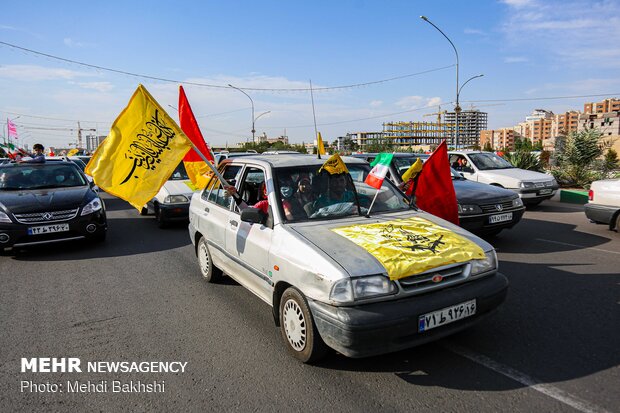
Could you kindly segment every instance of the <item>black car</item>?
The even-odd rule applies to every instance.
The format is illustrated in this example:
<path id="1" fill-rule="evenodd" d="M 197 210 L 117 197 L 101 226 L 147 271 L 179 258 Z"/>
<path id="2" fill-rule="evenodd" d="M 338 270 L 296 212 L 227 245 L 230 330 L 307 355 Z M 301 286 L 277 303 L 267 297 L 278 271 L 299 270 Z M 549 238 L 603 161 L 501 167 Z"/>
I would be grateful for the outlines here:
<path id="1" fill-rule="evenodd" d="M 483 235 L 496 235 L 504 229 L 511 228 L 520 221 L 525 210 L 523 203 L 515 192 L 499 187 L 467 180 L 458 172 L 451 168 L 452 178 L 457 199 L 458 205 L 459 225 L 471 232 Z M 402 174 L 419 158 L 423 161 L 427 160 L 430 155 L 426 154 L 406 153 L 395 153 L 387 177 L 398 185 L 402 183 Z M 376 158 L 376 152 L 366 154 L 353 154 L 352 156 L 362 158 L 370 162 Z"/>
<path id="2" fill-rule="evenodd" d="M 87 239 L 95 241 L 102 241 L 106 238 L 107 224 L 105 205 L 84 175 L 72 161 L 38 163 L 12 163 L 0 165 L 0 251 L 11 248 L 37 244 L 80 239 Z"/>

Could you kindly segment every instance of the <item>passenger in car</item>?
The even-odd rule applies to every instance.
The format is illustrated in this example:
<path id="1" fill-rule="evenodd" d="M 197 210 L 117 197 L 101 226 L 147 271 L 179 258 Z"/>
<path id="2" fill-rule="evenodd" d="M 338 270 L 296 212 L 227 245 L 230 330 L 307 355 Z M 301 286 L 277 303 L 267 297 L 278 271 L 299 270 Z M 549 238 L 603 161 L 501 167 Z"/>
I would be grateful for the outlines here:
<path id="1" fill-rule="evenodd" d="M 265 182 L 263 181 L 260 185 L 259 193 L 261 199 L 255 203 L 250 207 L 258 209 L 266 215 L 268 215 L 269 206 Z M 235 196 L 238 192 L 234 186 L 230 185 L 225 188 L 229 196 Z M 236 204 L 240 209 L 248 207 L 249 205 L 239 197 L 240 201 Z"/>
<path id="2" fill-rule="evenodd" d="M 44 151 L 44 147 L 41 143 L 37 143 L 33 145 L 33 149 L 34 153 L 30 155 L 32 159 L 24 160 L 20 160 L 19 163 L 44 163 L 45 161 L 45 156 L 43 152 Z"/>

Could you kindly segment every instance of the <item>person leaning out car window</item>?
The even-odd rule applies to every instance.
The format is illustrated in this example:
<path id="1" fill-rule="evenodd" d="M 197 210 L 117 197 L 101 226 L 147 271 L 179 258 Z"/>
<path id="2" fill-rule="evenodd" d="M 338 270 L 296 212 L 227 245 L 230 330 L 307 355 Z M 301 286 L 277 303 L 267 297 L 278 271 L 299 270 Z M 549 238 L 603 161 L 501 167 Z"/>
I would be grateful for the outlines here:
<path id="1" fill-rule="evenodd" d="M 37 143 L 33 145 L 33 150 L 34 152 L 30 155 L 32 159 L 25 160 L 21 160 L 18 162 L 23 163 L 43 163 L 45 162 L 44 147 L 42 144 Z"/>

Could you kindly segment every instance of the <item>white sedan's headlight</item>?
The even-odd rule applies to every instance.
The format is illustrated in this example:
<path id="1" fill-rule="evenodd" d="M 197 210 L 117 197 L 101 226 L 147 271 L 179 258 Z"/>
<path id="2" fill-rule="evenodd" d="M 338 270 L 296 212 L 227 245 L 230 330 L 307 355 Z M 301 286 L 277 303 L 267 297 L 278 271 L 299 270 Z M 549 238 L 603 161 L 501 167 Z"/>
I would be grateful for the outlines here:
<path id="1" fill-rule="evenodd" d="M 532 182 L 527 182 L 523 181 L 525 182 L 520 182 L 520 185 L 518 185 L 522 188 L 534 188 L 535 186 L 536 185 Z"/>
<path id="2" fill-rule="evenodd" d="M 397 289 L 395 284 L 384 275 L 377 275 L 365 277 L 355 278 L 351 279 L 347 278 L 340 280 L 333 285 L 330 297 L 332 300 L 343 303 L 352 302 L 355 300 L 371 298 L 384 295 L 388 295 L 396 293 Z"/>
<path id="3" fill-rule="evenodd" d="M 93 213 L 102 209 L 102 204 L 101 200 L 97 197 L 96 197 L 85 206 L 83 207 L 81 215 L 87 215 Z"/>
<path id="4" fill-rule="evenodd" d="M 471 275 L 474 276 L 483 273 L 498 269 L 497 268 L 497 259 L 495 250 L 485 252 L 485 259 L 475 259 L 471 261 L 472 265 Z"/>
<path id="5" fill-rule="evenodd" d="M 188 203 L 189 199 L 184 195 L 169 195 L 165 197 L 164 202 L 164 203 L 168 204 L 169 202 L 170 204 L 177 203 Z"/>

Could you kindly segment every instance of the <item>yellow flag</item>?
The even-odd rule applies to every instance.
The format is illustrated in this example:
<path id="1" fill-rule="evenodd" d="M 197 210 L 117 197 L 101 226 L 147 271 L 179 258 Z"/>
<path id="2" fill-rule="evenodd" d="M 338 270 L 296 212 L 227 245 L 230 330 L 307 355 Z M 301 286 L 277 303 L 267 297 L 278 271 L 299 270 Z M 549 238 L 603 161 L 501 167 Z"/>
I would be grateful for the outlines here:
<path id="1" fill-rule="evenodd" d="M 67 156 L 72 156 L 76 155 L 79 151 L 79 149 L 75 148 L 71 149 L 67 154 Z"/>
<path id="2" fill-rule="evenodd" d="M 415 178 L 420 171 L 422 170 L 423 164 L 423 163 L 420 158 L 417 158 L 416 162 L 414 162 L 402 176 L 402 178 L 403 182 L 407 182 L 411 179 Z"/>
<path id="3" fill-rule="evenodd" d="M 105 191 L 127 201 L 139 210 L 156 194 L 179 164 L 192 145 L 180 128 L 155 100 L 143 86 L 139 85 L 126 107 L 113 123 L 110 133 L 97 149 L 86 169 L 86 173 L 92 176 L 96 184 Z"/>
<path id="4" fill-rule="evenodd" d="M 319 170 L 319 174 L 324 168 L 330 175 L 334 174 L 347 173 L 350 173 L 338 153 L 335 153 L 323 164 Z"/>
<path id="5" fill-rule="evenodd" d="M 320 132 L 318 132 L 317 143 L 317 150 L 319 155 L 325 155 L 326 153 Z"/>
<path id="6" fill-rule="evenodd" d="M 462 236 L 420 217 L 413 217 L 380 223 L 357 225 L 332 229 L 335 232 L 365 249 L 379 261 L 385 268 L 391 280 L 395 280 L 424 272 L 442 266 L 455 263 L 466 262 L 472 259 L 485 259 L 485 254 L 478 245 Z"/>

